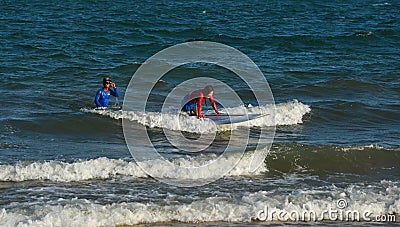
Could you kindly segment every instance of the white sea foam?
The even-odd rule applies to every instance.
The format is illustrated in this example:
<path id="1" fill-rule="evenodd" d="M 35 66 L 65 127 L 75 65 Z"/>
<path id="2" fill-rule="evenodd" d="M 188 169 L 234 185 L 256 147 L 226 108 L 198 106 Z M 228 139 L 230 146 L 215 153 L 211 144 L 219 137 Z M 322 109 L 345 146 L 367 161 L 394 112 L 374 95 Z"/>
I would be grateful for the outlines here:
<path id="1" fill-rule="evenodd" d="M 81 181 L 95 179 L 105 179 L 114 178 L 120 176 L 125 176 L 133 178 L 145 178 L 150 177 L 133 161 L 127 161 L 119 159 L 111 159 L 103 157 L 84 161 L 77 161 L 70 163 L 58 161 L 36 162 L 30 163 L 22 162 L 9 165 L 5 164 L 0 166 L 0 181 L 12 181 L 17 182 L 31 180 L 47 180 L 60 182 Z M 145 161 L 141 163 L 148 170 L 150 169 L 167 178 L 176 179 L 184 179 L 188 180 L 205 179 L 209 177 L 210 172 L 203 171 L 201 174 L 193 174 L 183 173 L 179 175 L 175 172 L 171 172 L 170 169 L 164 166 L 160 159 Z M 247 152 L 236 166 L 225 175 L 229 176 L 250 175 L 259 174 L 267 169 L 262 165 L 256 172 L 249 172 L 249 166 L 252 159 L 253 152 Z M 216 159 L 216 155 L 201 155 L 197 156 L 184 158 L 176 158 L 171 161 L 178 166 L 201 166 L 205 165 L 211 161 Z M 225 161 L 230 162 L 230 158 L 234 160 L 233 156 L 226 155 L 228 160 L 217 159 L 216 161 L 223 162 Z M 193 168 L 186 171 L 197 171 Z M 195 175 L 195 179 L 187 177 Z"/>
<path id="2" fill-rule="evenodd" d="M 358 150 L 360 151 L 370 149 L 380 150 L 384 150 L 388 148 L 385 147 L 377 144 L 369 144 L 371 145 L 366 145 L 360 146 L 354 145 L 348 146 L 340 147 L 339 146 L 340 150 L 347 152 L 347 151 Z M 397 149 L 393 149 L 394 152 Z"/>
<path id="3" fill-rule="evenodd" d="M 389 6 L 393 5 L 387 2 L 383 3 L 372 4 L 374 5 L 372 6 Z"/>
<path id="4" fill-rule="evenodd" d="M 246 193 L 239 198 L 233 197 L 229 194 L 210 197 L 176 205 L 162 205 L 154 203 L 124 203 L 98 204 L 85 199 L 77 199 L 64 200 L 64 205 L 36 205 L 27 211 L 22 208 L 4 209 L 0 210 L 0 225 L 15 226 L 99 226 L 132 225 L 142 223 L 156 223 L 176 221 L 190 223 L 224 221 L 248 222 L 257 219 L 257 213 L 267 207 L 270 215 L 275 210 L 275 214 L 269 217 L 266 221 L 282 221 L 278 215 L 280 211 L 301 213 L 305 210 L 315 212 L 318 218 L 322 218 L 323 212 L 330 210 L 340 210 L 336 202 L 340 199 L 344 199 L 348 206 L 341 211 L 356 211 L 362 213 L 366 211 L 372 213 L 369 218 L 373 219 L 377 215 L 398 213 L 400 209 L 400 199 L 398 183 L 382 181 L 379 185 L 371 185 L 371 187 L 379 186 L 379 191 L 369 190 L 370 186 L 356 185 L 351 185 L 346 188 L 338 188 L 331 186 L 323 190 L 295 190 L 289 193 L 272 193 L 265 191 L 260 191 L 253 193 Z M 325 213 L 325 220 L 329 220 Z"/>
<path id="5" fill-rule="evenodd" d="M 127 111 L 99 110 L 83 108 L 82 111 L 104 115 L 116 119 L 127 119 L 134 121 L 151 128 L 157 127 L 160 128 L 197 133 L 206 133 L 215 131 L 215 126 L 210 119 L 198 119 L 184 114 L 159 112 L 141 112 Z M 232 114 L 252 113 L 257 114 L 269 114 L 266 116 L 249 121 L 249 126 L 265 126 L 286 125 L 301 124 L 303 116 L 311 111 L 310 107 L 296 100 L 285 103 L 277 104 L 275 107 L 275 117 L 274 114 L 274 108 L 272 105 L 268 105 L 255 107 L 246 107 L 242 106 L 233 108 L 229 108 L 221 110 Z M 247 125 L 247 123 L 243 123 L 242 125 Z M 235 126 L 239 126 L 242 124 L 238 124 Z M 222 127 L 220 130 L 224 130 Z"/>
<path id="6" fill-rule="evenodd" d="M 118 159 L 111 159 L 102 157 L 100 158 L 84 161 L 77 161 L 70 163 L 58 161 L 36 162 L 30 163 L 22 162 L 10 165 L 0 165 L 0 181 L 15 181 L 38 180 L 46 180 L 66 182 L 71 181 L 79 181 L 93 179 L 105 179 L 114 177 L 118 175 L 122 175 L 136 177 L 148 177 L 134 162 L 129 162 Z"/>
<path id="7" fill-rule="evenodd" d="M 224 109 L 231 114 L 241 114 L 246 113 L 259 114 L 267 114 L 267 116 L 249 121 L 250 126 L 267 126 L 290 125 L 301 124 L 303 116 L 311 111 L 310 107 L 296 100 L 285 103 L 275 104 L 275 119 L 273 119 L 274 115 L 273 114 L 274 110 L 272 106 L 268 105 L 264 106 L 260 106 L 252 107 L 250 104 L 249 107 L 242 107 L 230 108 Z"/>

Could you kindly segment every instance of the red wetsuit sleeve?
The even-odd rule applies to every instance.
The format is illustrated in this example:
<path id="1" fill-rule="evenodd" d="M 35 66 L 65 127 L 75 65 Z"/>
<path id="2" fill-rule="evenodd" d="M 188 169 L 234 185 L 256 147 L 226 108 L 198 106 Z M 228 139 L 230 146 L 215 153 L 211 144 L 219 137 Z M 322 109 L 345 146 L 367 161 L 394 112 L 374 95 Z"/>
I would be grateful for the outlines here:
<path id="1" fill-rule="evenodd" d="M 202 103 L 204 100 L 204 96 L 201 92 L 199 96 L 197 99 L 197 116 L 200 117 L 201 117 L 202 113 Z"/>
<path id="2" fill-rule="evenodd" d="M 210 102 L 214 110 L 218 115 L 219 113 L 219 112 L 215 104 L 215 102 L 212 96 L 208 99 L 210 99 Z"/>

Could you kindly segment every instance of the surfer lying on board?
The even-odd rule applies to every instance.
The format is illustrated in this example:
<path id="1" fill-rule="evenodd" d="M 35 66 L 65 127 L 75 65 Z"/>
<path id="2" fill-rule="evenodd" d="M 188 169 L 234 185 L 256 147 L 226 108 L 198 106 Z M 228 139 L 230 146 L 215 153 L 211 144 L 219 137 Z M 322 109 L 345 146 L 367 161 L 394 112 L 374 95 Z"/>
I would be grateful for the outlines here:
<path id="1" fill-rule="evenodd" d="M 103 88 L 99 89 L 96 94 L 95 99 L 94 101 L 98 109 L 106 109 L 108 106 L 108 102 L 111 94 L 112 95 L 116 97 L 120 97 L 119 96 L 118 90 L 115 83 L 111 81 L 109 77 L 105 77 L 103 80 Z M 112 88 L 114 89 L 110 89 L 110 85 Z"/>
<path id="2" fill-rule="evenodd" d="M 195 115 L 199 118 L 203 118 L 202 111 L 202 102 L 207 99 L 209 99 L 212 106 L 217 115 L 219 112 L 214 101 L 213 97 L 214 88 L 210 85 L 209 85 L 204 88 L 196 90 L 186 95 L 183 100 L 182 103 L 183 104 L 182 111 L 187 112 L 191 115 Z"/>

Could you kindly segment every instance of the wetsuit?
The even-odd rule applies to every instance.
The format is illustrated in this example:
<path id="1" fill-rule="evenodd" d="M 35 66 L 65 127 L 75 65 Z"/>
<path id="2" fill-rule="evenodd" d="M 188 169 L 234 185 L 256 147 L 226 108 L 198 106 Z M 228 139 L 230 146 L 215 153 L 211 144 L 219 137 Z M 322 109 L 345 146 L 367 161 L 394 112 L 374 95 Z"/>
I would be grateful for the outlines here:
<path id="1" fill-rule="evenodd" d="M 94 101 L 97 107 L 108 107 L 108 102 L 111 94 L 112 95 L 116 97 L 119 97 L 118 89 L 116 87 L 114 90 L 110 88 L 109 87 L 108 91 L 104 91 L 104 88 L 102 88 L 98 90 L 96 94 L 95 99 Z"/>
<path id="2" fill-rule="evenodd" d="M 203 89 L 200 89 L 195 91 L 185 96 L 183 100 L 183 104 L 182 111 L 188 112 L 191 111 L 197 104 L 197 116 L 201 118 L 202 103 L 206 98 L 203 93 Z M 215 102 L 212 96 L 210 96 L 209 100 L 215 112 L 218 114 L 219 112 L 215 104 Z"/>

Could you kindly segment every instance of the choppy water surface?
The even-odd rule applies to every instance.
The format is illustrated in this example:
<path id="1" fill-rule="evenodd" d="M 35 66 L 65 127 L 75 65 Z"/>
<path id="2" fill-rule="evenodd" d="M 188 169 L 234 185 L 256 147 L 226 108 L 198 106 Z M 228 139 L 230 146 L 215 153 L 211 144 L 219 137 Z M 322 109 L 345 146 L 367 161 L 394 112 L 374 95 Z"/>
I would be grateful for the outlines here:
<path id="1" fill-rule="evenodd" d="M 11 225 L 104 225 L 175 222 L 254 222 L 258 211 L 264 208 L 303 211 L 305 205 L 318 212 L 336 207 L 338 199 L 345 199 L 350 210 L 367 210 L 375 214 L 400 213 L 399 165 L 400 113 L 400 30 L 399 5 L 396 1 L 386 2 L 369 0 L 346 3 L 341 1 L 319 2 L 259 1 L 229 2 L 158 1 L 128 2 L 68 1 L 62 2 L 40 1 L 3 1 L 0 10 L 0 52 L 2 86 L 0 162 L 0 225 Z M 223 178 L 203 187 L 181 188 L 160 183 L 141 170 L 128 151 L 122 131 L 121 119 L 129 119 L 139 125 L 145 124 L 161 154 L 175 163 L 184 165 L 188 160 L 201 165 L 217 157 L 226 144 L 230 134 L 220 130 L 210 148 L 200 154 L 188 155 L 176 149 L 164 138 L 162 129 L 185 133 L 189 138 L 208 131 L 212 123 L 184 116 L 186 124 L 177 126 L 177 115 L 159 112 L 160 104 L 175 86 L 191 76 L 216 76 L 239 92 L 246 106 L 234 106 L 231 110 L 271 111 L 270 106 L 255 106 L 254 98 L 242 83 L 234 79 L 227 70 L 207 65 L 193 65 L 178 68 L 162 78 L 152 95 L 148 113 L 94 110 L 93 97 L 104 75 L 109 75 L 117 83 L 122 96 L 132 76 L 143 61 L 164 48 L 194 39 L 219 42 L 236 48 L 249 56 L 262 70 L 272 89 L 276 104 L 275 124 L 269 116 L 252 121 L 250 144 L 240 163 Z M 249 172 L 247 167 L 254 152 L 251 142 L 257 141 L 257 129 L 276 126 L 275 140 L 270 153 L 256 172 Z M 170 178 L 178 177 L 164 168 L 158 160 L 148 160 L 148 166 Z M 123 97 L 117 101 L 122 105 Z"/>

